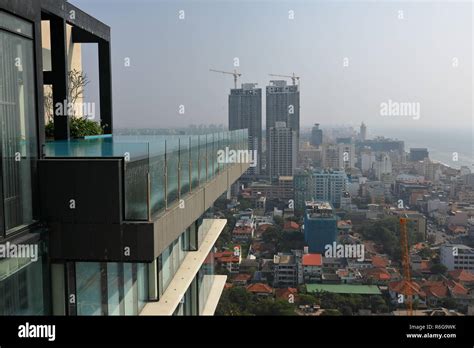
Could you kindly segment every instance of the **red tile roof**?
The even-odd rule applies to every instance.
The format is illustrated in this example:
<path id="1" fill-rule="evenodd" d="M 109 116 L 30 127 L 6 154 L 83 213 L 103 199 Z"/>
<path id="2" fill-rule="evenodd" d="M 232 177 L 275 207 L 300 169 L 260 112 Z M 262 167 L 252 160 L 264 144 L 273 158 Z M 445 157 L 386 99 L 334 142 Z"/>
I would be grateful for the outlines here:
<path id="1" fill-rule="evenodd" d="M 233 262 L 234 263 L 238 263 L 240 260 L 241 259 L 237 256 L 232 256 L 230 257 L 222 257 L 218 259 L 218 262 L 225 263 Z"/>
<path id="2" fill-rule="evenodd" d="M 246 281 L 250 280 L 252 276 L 249 274 L 239 274 L 232 280 L 237 281 Z"/>
<path id="3" fill-rule="evenodd" d="M 391 276 L 389 272 L 384 268 L 370 268 L 372 269 L 368 269 L 364 270 L 364 274 L 369 278 L 373 278 L 377 280 L 386 281 L 391 279 Z"/>
<path id="4" fill-rule="evenodd" d="M 296 288 L 280 288 L 275 290 L 275 295 L 276 297 L 281 299 L 288 300 L 291 294 L 296 295 L 298 291 L 297 290 Z"/>
<path id="5" fill-rule="evenodd" d="M 283 228 L 284 230 L 288 230 L 299 231 L 300 227 L 297 222 L 291 221 L 286 221 Z"/>
<path id="6" fill-rule="evenodd" d="M 388 266 L 389 265 L 389 261 L 384 257 L 378 255 L 374 255 L 373 257 L 372 255 L 372 265 L 375 267 L 381 267 L 383 268 Z"/>
<path id="7" fill-rule="evenodd" d="M 303 267 L 304 266 L 321 266 L 322 264 L 322 254 L 310 253 L 308 254 L 304 254 L 302 260 Z"/>
<path id="8" fill-rule="evenodd" d="M 389 289 L 397 293 L 407 295 L 412 295 L 417 294 L 422 297 L 425 297 L 426 295 L 417 283 L 413 281 L 409 282 L 405 280 L 401 280 L 401 281 L 390 282 L 388 285 Z"/>
<path id="9" fill-rule="evenodd" d="M 251 284 L 246 287 L 247 291 L 254 293 L 265 293 L 272 294 L 273 292 L 273 290 L 269 285 L 261 283 L 254 283 L 256 284 Z"/>
<path id="10" fill-rule="evenodd" d="M 454 271 L 449 271 L 448 273 L 451 278 L 458 282 L 474 282 L 474 273 L 470 271 L 466 270 L 452 270 Z"/>

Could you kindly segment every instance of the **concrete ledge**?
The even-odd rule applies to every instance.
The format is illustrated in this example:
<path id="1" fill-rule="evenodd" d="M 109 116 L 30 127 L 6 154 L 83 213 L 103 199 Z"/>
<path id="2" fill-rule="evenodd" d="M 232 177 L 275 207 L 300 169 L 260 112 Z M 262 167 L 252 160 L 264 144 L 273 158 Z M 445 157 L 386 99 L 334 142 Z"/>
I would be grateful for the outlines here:
<path id="1" fill-rule="evenodd" d="M 225 284 L 227 279 L 227 275 L 213 275 L 213 281 L 211 289 L 209 293 L 207 301 L 201 314 L 199 315 L 208 316 L 213 316 L 217 307 L 220 298 L 224 289 Z"/>
<path id="2" fill-rule="evenodd" d="M 198 251 L 192 252 L 188 252 L 180 267 L 171 281 L 168 287 L 158 302 L 151 302 L 145 305 L 140 315 L 147 316 L 168 315 L 172 315 L 182 299 L 215 243 L 227 223 L 227 219 L 203 219 L 202 228 L 206 228 L 208 231 Z"/>

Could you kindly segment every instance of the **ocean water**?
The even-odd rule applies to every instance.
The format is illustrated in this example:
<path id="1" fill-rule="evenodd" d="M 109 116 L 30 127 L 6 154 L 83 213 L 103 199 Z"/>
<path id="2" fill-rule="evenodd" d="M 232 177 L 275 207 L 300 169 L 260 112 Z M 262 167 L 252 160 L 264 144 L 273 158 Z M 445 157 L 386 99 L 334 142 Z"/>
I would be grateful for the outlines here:
<path id="1" fill-rule="evenodd" d="M 458 130 L 450 129 L 374 129 L 368 134 L 371 138 L 379 135 L 392 138 L 396 138 L 405 141 L 405 151 L 409 152 L 409 149 L 416 147 L 428 148 L 430 159 L 442 162 L 447 165 L 458 169 L 462 166 L 468 166 L 474 173 L 474 135 L 469 126 L 467 129 L 460 129 Z M 457 161 L 454 160 L 454 153 L 457 153 L 458 157 Z"/>

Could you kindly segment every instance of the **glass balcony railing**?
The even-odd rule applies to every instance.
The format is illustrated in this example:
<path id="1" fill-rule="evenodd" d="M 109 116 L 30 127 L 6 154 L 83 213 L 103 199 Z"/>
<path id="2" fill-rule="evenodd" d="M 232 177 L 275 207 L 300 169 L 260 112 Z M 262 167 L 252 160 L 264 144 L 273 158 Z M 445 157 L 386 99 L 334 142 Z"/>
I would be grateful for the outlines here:
<path id="1" fill-rule="evenodd" d="M 243 156 L 225 156 L 232 150 L 236 151 L 248 149 L 248 131 L 244 129 L 203 135 L 143 136 L 103 136 L 65 141 L 55 141 L 47 142 L 44 151 L 46 157 L 102 158 L 107 157 L 120 157 L 125 159 L 125 219 L 145 221 L 155 214 L 177 202 L 182 197 L 191 191 L 212 179 L 221 171 L 234 162 L 240 162 Z"/>

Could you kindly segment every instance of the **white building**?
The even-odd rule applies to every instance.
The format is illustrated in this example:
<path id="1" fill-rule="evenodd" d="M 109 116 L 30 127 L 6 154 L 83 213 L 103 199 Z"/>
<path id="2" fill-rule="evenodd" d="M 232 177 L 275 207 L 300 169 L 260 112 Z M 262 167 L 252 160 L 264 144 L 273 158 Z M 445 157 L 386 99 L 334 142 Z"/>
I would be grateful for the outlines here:
<path id="1" fill-rule="evenodd" d="M 465 245 L 458 244 L 456 245 L 444 245 L 440 247 L 440 262 L 450 270 L 462 269 L 469 270 L 474 270 L 474 248 L 471 248 Z"/>

